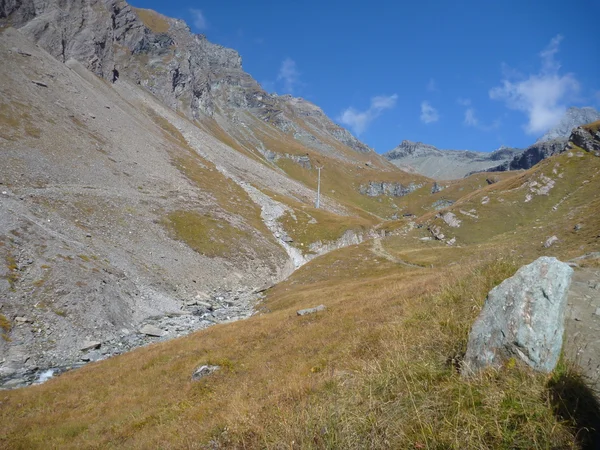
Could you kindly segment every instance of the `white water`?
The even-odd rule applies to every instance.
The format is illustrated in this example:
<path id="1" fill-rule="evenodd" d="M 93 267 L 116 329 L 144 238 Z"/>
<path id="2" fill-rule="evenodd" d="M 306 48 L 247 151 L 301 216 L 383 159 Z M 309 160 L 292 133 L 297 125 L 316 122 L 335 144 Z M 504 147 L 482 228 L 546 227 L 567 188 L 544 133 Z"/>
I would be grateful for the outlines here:
<path id="1" fill-rule="evenodd" d="M 45 382 L 52 378 L 54 374 L 54 369 L 49 369 L 39 374 L 38 379 L 33 383 L 36 384 L 40 384 Z"/>

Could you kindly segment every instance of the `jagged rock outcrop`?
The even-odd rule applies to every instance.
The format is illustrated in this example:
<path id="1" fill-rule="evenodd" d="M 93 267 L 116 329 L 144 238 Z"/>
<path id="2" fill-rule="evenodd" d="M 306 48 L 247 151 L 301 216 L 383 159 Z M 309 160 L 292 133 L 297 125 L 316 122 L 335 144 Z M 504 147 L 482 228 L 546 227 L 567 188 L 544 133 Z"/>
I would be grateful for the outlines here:
<path id="1" fill-rule="evenodd" d="M 400 145 L 383 155 L 395 165 L 410 172 L 416 172 L 435 179 L 452 179 L 461 178 L 471 173 L 485 170 L 496 165 L 500 162 L 505 163 L 521 152 L 521 150 L 512 148 L 502 147 L 495 151 L 490 153 L 461 150 L 441 150 L 431 145 L 404 140 Z"/>
<path id="2" fill-rule="evenodd" d="M 396 182 L 385 182 L 371 181 L 366 184 L 361 185 L 359 188 L 359 193 L 372 197 L 383 195 L 394 197 L 402 197 L 422 187 L 422 184 L 414 183 L 410 183 L 406 185 Z"/>
<path id="3" fill-rule="evenodd" d="M 568 147 L 572 149 L 572 145 L 578 146 L 588 152 L 594 153 L 596 156 L 600 156 L 600 121 L 597 121 L 588 125 L 578 127 L 573 130 L 570 136 Z"/>
<path id="4" fill-rule="evenodd" d="M 520 359 L 535 370 L 549 372 L 555 367 L 561 352 L 564 327 L 564 319 L 567 300 L 573 270 L 569 265 L 551 257 L 542 257 L 528 265 L 521 267 L 513 277 L 507 279 L 490 291 L 483 308 L 470 333 L 462 370 L 463 375 L 471 375 L 488 366 L 499 367 L 510 358 Z"/>
<path id="5" fill-rule="evenodd" d="M 558 124 L 543 135 L 536 143 L 544 142 L 562 138 L 565 139 L 569 137 L 573 129 L 574 128 L 586 124 L 600 120 L 600 112 L 590 107 L 585 107 L 581 108 L 575 107 L 570 107 L 565 113 Z"/>
<path id="6" fill-rule="evenodd" d="M 537 143 L 529 147 L 519 154 L 513 157 L 513 159 L 497 166 L 489 168 L 484 171 L 491 172 L 498 172 L 516 170 L 527 170 L 544 159 L 560 153 L 564 151 L 567 140 L 562 138 L 551 140 L 549 140 Z"/>

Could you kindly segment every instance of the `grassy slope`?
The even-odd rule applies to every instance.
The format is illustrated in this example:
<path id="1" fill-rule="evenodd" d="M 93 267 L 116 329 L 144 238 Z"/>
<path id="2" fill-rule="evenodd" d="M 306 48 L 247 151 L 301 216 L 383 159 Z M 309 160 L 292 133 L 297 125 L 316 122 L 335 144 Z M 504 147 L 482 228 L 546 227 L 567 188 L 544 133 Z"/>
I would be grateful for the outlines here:
<path id="1" fill-rule="evenodd" d="M 564 257 L 598 249 L 597 205 L 598 189 L 577 189 L 581 181 L 598 172 L 600 159 L 570 158 L 563 154 L 519 176 L 485 188 L 483 193 L 471 194 L 461 205 L 479 204 L 482 195 L 509 200 L 517 186 L 559 163 L 566 169 L 562 180 L 573 192 L 561 205 L 562 214 L 546 222 L 548 208 L 534 204 L 530 214 L 477 235 L 479 222 L 463 222 L 465 244 L 451 248 L 442 243 L 418 241 L 422 228 L 385 241 L 386 249 L 396 257 L 426 266 L 412 269 L 373 254 L 370 241 L 317 258 L 271 290 L 259 308 L 262 314 L 241 322 L 216 326 L 185 338 L 148 347 L 65 374 L 40 386 L 5 393 L 0 412 L 0 445 L 9 448 L 200 448 L 210 440 L 232 448 L 577 448 L 583 435 L 555 415 L 557 393 L 553 389 L 567 377 L 562 367 L 550 377 L 534 374 L 510 360 L 504 370 L 487 372 L 472 380 L 461 380 L 454 367 L 465 348 L 468 330 L 490 288 L 542 253 Z M 584 223 L 584 228 L 554 247 L 544 250 L 533 237 L 571 227 L 573 221 Z M 196 383 L 189 379 L 195 367 L 202 364 L 221 364 L 222 370 Z M 296 317 L 295 310 L 323 303 L 329 309 L 312 316 Z M 549 197 L 537 200 L 548 206 L 557 203 L 553 195 L 564 196 L 559 182 Z M 494 217 L 506 217 L 502 202 L 489 202 L 499 208 Z M 516 236 L 509 227 L 520 227 Z"/>
<path id="2" fill-rule="evenodd" d="M 575 151 L 570 153 L 564 153 L 543 161 L 529 171 L 490 186 L 466 196 L 450 208 L 463 222 L 460 228 L 450 228 L 432 213 L 421 218 L 423 223 L 433 223 L 439 225 L 448 237 L 456 236 L 459 245 L 504 242 L 516 248 L 521 244 L 526 248 L 530 245 L 534 248 L 541 247 L 547 238 L 556 234 L 560 241 L 552 248 L 568 257 L 573 257 L 581 254 L 583 246 L 591 248 L 600 246 L 597 235 L 600 228 L 600 200 L 597 187 L 600 180 L 600 160 L 589 153 Z M 555 184 L 547 194 L 538 195 L 534 194 L 529 202 L 525 202 L 527 194 L 531 194 L 531 182 L 538 183 L 534 188 L 538 188 L 544 184 L 544 179 L 551 179 Z M 466 216 L 459 211 L 467 211 L 476 210 L 477 218 Z M 578 232 L 574 228 L 577 223 L 583 227 Z M 481 203 L 486 196 L 490 200 L 485 204 Z"/>

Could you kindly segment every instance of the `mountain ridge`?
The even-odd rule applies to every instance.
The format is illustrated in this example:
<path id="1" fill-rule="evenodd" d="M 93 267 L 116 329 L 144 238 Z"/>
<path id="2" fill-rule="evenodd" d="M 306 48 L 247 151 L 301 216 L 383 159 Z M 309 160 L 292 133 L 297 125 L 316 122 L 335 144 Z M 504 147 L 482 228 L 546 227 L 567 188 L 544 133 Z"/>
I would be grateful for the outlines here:
<path id="1" fill-rule="evenodd" d="M 139 83 L 171 107 L 182 112 L 192 120 L 223 115 L 235 122 L 246 111 L 286 133 L 291 132 L 297 140 L 319 151 L 324 151 L 333 156 L 343 157 L 328 141 L 333 139 L 358 152 L 371 154 L 374 159 L 379 158 L 372 150 L 326 116 L 317 106 L 286 95 L 280 96 L 268 94 L 242 67 L 242 59 L 237 51 L 212 43 L 203 35 L 193 34 L 184 21 L 167 17 L 153 11 L 132 7 L 123 0 L 74 2 L 70 0 L 60 7 L 57 1 L 42 2 L 35 0 L 26 0 L 22 2 L 5 2 L 0 7 L 0 18 L 4 18 L 64 63 L 70 58 L 76 59 L 95 74 L 107 80 L 113 79 L 113 69 L 127 74 L 129 78 Z M 303 127 L 294 120 L 296 115 L 304 116 L 312 127 Z"/>
<path id="2" fill-rule="evenodd" d="M 590 107 L 570 107 L 565 113 L 558 124 L 546 133 L 532 145 L 523 149 L 502 147 L 490 153 L 466 150 L 443 150 L 431 145 L 405 140 L 397 147 L 382 155 L 397 166 L 409 171 L 438 179 L 449 179 L 460 178 L 474 173 L 488 171 L 493 172 L 528 169 L 543 159 L 562 151 L 571 133 L 574 128 L 600 119 L 600 112 Z"/>

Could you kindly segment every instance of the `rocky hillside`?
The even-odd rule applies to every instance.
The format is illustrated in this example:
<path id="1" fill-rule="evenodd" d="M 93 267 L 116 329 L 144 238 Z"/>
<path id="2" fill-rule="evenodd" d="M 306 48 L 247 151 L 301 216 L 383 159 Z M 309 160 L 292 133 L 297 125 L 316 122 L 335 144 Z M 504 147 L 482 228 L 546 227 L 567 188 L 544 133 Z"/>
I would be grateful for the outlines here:
<path id="1" fill-rule="evenodd" d="M 248 131 L 247 114 L 264 121 L 312 148 L 342 158 L 352 158 L 343 149 L 351 148 L 354 152 L 369 153 L 372 159 L 378 158 L 368 147 L 356 139 L 346 130 L 336 125 L 317 107 L 303 100 L 287 96 L 268 95 L 250 75 L 243 71 L 241 58 L 236 51 L 211 43 L 203 35 L 194 35 L 183 21 L 166 17 L 153 11 L 133 8 L 122 0 L 105 1 L 93 0 L 67 2 L 26 0 L 22 2 L 3 2 L 0 6 L 0 17 L 5 19 L 63 63 L 74 58 L 95 74 L 109 81 L 118 74 L 125 76 L 149 90 L 166 105 L 182 112 L 191 120 L 202 120 L 208 117 L 242 130 L 235 140 L 248 141 L 246 146 L 268 148 L 268 144 Z"/>
<path id="2" fill-rule="evenodd" d="M 383 155 L 395 165 L 405 170 L 437 179 L 455 179 L 478 172 L 493 172 L 529 169 L 542 160 L 563 151 L 573 128 L 596 121 L 600 118 L 600 112 L 590 107 L 579 108 L 571 107 L 565 113 L 558 125 L 551 129 L 533 145 L 525 149 L 508 148 L 504 147 L 490 153 L 468 151 L 442 150 L 430 145 L 408 141 L 404 141 L 397 147 Z"/>
<path id="3" fill-rule="evenodd" d="M 499 164 L 503 164 L 510 161 L 522 151 L 515 149 L 503 147 L 491 153 L 479 152 L 464 150 L 441 150 L 431 145 L 404 140 L 401 144 L 383 155 L 387 159 L 398 167 L 408 172 L 421 174 L 439 180 L 447 180 L 460 178 L 477 171 L 482 171 Z"/>
<path id="4" fill-rule="evenodd" d="M 570 107 L 565 113 L 558 124 L 545 133 L 536 143 L 568 138 L 574 128 L 582 125 L 591 123 L 600 120 L 600 112 L 590 107 L 576 108 L 578 107 Z"/>
<path id="5" fill-rule="evenodd" d="M 56 377 L 39 386 L 3 392 L 0 419 L 2 444 L 7 448 L 84 447 L 135 448 L 288 448 L 291 442 L 295 448 L 592 448 L 597 443 L 595 398 L 585 379 L 600 380 L 597 339 L 600 277 L 598 252 L 600 158 L 574 146 L 572 151 L 550 157 L 526 172 L 494 174 L 503 179 L 466 194 L 448 209 L 401 221 L 386 235 L 314 259 L 267 292 L 254 317 L 214 327 L 159 345 L 151 345 Z M 574 266 L 562 362 L 551 374 L 535 373 L 520 360 L 530 354 L 518 347 L 518 357 L 507 359 L 501 366 L 466 379 L 460 375 L 470 330 L 490 290 L 540 256 L 553 256 Z M 532 287 L 529 281 L 521 281 L 510 291 L 519 293 Z M 581 405 L 590 405 L 592 417 L 578 415 Z M 579 372 L 570 361 L 584 363 L 586 372 Z M 531 316 L 520 311 L 517 317 L 528 321 Z M 19 330 L 32 326 L 25 322 L 14 326 Z"/>
<path id="6" fill-rule="evenodd" d="M 582 448 L 593 427 L 574 418 L 583 399 L 594 405 L 583 381 L 564 364 L 551 374 L 536 374 L 516 360 L 466 381 L 460 375 L 469 330 L 489 290 L 538 256 L 554 256 L 585 267 L 579 272 L 567 336 L 577 341 L 563 352 L 568 360 L 586 359 L 585 375 L 598 381 L 598 319 L 600 199 L 597 187 L 600 171 L 598 122 L 575 129 L 566 150 L 524 172 L 482 173 L 444 183 L 401 171 L 329 120 L 317 106 L 296 97 L 268 95 L 242 68 L 238 54 L 190 33 L 185 23 L 114 0 L 0 0 L 0 389 L 0 448 Z M 455 161 L 509 160 L 515 150 L 503 148 L 491 155 L 468 152 L 451 153 Z M 408 142 L 398 153 L 423 160 L 445 152 Z M 574 412 L 565 406 L 563 386 L 578 386 Z M 321 167 L 321 208 L 316 208 L 317 167 Z"/>
<path id="7" fill-rule="evenodd" d="M 434 182 L 418 175 L 408 175 L 387 162 L 326 117 L 320 108 L 297 97 L 268 95 L 242 68 L 239 54 L 191 33 L 185 23 L 115 1 L 0 2 L 0 150 L 3 156 L 0 173 L 0 327 L 0 382 L 13 386 L 32 381 L 47 368 L 57 369 L 107 357 L 156 340 L 167 339 L 217 323 L 247 316 L 263 290 L 317 256 L 343 246 L 355 244 L 373 235 L 383 219 L 398 217 L 405 197 L 415 185 L 429 190 Z M 316 210 L 317 166 L 322 167 L 321 208 Z M 368 192 L 364 186 L 394 186 Z"/>

